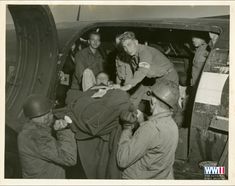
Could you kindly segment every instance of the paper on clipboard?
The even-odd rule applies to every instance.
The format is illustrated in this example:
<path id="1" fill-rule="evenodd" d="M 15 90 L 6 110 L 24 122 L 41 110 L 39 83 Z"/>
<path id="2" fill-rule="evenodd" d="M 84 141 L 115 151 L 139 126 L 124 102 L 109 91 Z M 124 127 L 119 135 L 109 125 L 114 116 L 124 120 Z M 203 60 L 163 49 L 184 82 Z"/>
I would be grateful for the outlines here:
<path id="1" fill-rule="evenodd" d="M 228 77 L 228 74 L 221 74 L 208 72 L 204 72 L 202 75 L 199 86 L 197 92 L 195 102 L 200 103 L 208 104 L 217 106 L 221 104 L 221 98 L 224 85 Z"/>

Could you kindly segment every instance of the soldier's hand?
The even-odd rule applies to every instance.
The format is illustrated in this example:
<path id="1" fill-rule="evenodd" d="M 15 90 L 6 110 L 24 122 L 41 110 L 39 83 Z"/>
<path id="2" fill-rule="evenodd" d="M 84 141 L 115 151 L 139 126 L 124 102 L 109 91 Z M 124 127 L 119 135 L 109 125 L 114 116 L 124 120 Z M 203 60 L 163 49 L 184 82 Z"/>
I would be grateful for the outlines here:
<path id="1" fill-rule="evenodd" d="M 127 111 L 123 111 L 120 116 L 121 122 L 124 129 L 133 129 L 135 124 L 136 123 L 138 118 L 137 117 L 137 113 L 135 112 Z"/>
<path id="2" fill-rule="evenodd" d="M 61 130 L 67 127 L 68 125 L 68 124 L 65 120 L 61 119 L 60 120 L 56 120 L 54 126 L 54 130 L 59 131 L 57 130 Z"/>
<path id="3" fill-rule="evenodd" d="M 120 89 L 124 91 L 127 91 L 131 89 L 132 87 L 132 85 L 128 84 L 129 85 L 122 86 Z"/>
<path id="4" fill-rule="evenodd" d="M 112 84 L 108 86 L 112 89 L 120 89 L 120 85 L 118 84 Z"/>
<path id="5" fill-rule="evenodd" d="M 142 112 L 138 109 L 137 112 L 137 116 L 139 124 L 140 123 L 144 122 L 144 113 Z"/>

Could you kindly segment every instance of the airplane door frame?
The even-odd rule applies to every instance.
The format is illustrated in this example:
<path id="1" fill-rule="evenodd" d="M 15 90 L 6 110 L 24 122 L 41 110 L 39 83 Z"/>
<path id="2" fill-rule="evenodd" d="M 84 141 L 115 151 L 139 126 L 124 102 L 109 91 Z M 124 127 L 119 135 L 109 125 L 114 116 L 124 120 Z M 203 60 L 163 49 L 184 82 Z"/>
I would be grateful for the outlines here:
<path id="1" fill-rule="evenodd" d="M 6 91 L 6 124 L 10 125 L 10 127 L 18 131 L 21 125 L 19 123 L 19 119 L 23 117 L 22 106 L 26 97 L 30 94 L 36 93 L 48 96 L 53 99 L 53 92 L 56 79 L 58 52 L 58 39 L 57 32 L 53 16 L 48 6 L 36 5 L 7 5 L 12 16 L 14 22 L 17 40 L 17 64 L 16 71 L 14 75 L 14 79 L 11 83 L 11 85 Z"/>

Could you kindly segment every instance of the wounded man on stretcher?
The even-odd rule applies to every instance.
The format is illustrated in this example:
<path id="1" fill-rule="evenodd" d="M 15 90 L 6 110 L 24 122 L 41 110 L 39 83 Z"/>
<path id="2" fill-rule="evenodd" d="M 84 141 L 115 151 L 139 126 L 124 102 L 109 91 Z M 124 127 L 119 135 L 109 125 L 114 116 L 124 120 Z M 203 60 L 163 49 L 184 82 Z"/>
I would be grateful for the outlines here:
<path id="1" fill-rule="evenodd" d="M 117 145 L 122 129 L 119 116 L 124 111 L 128 110 L 131 104 L 128 93 L 119 89 L 116 86 L 105 84 L 103 80 L 99 85 L 95 85 L 87 90 L 86 91 L 74 90 L 69 90 L 67 94 L 67 100 L 66 98 L 67 107 L 62 109 L 57 113 L 58 117 L 64 117 L 64 115 L 69 116 L 72 120 L 71 128 L 74 133 L 76 138 L 79 157 L 83 168 L 87 178 L 91 179 L 104 178 L 118 179 L 121 178 L 121 171 L 117 164 L 116 158 L 117 150 Z M 98 74 L 98 82 L 100 80 Z"/>

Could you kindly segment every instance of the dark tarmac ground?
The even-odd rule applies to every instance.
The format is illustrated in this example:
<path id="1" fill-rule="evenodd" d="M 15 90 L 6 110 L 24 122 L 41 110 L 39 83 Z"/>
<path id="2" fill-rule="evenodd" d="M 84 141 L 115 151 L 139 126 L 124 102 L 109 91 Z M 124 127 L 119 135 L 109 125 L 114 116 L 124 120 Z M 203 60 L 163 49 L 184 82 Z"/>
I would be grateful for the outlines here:
<path id="1" fill-rule="evenodd" d="M 186 161 L 180 160 L 175 160 L 174 167 L 174 171 L 175 179 L 180 180 L 200 180 L 204 179 L 203 169 L 200 169 L 198 165 L 193 164 Z"/>

